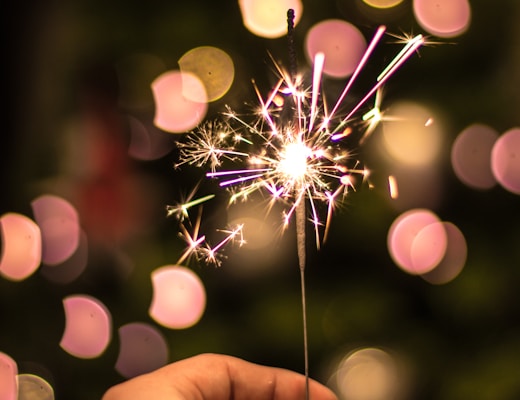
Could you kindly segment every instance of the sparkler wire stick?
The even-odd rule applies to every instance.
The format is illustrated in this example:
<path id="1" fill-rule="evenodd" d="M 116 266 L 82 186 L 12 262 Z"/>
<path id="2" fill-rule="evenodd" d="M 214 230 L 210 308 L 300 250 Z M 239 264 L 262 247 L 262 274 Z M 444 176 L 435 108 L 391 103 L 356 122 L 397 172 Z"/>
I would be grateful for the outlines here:
<path id="1" fill-rule="evenodd" d="M 301 198 L 296 210 L 296 224 L 297 246 L 297 252 L 299 263 L 301 291 L 303 326 L 304 350 L 305 375 L 306 393 L 306 399 L 309 400 L 309 365 L 308 354 L 307 321 L 306 302 L 305 279 L 306 252 L 305 247 L 305 241 L 306 237 L 305 232 L 305 199 Z"/>
<path id="2" fill-rule="evenodd" d="M 306 236 L 305 227 L 306 217 L 305 196 L 301 195 L 296 206 L 296 229 L 297 251 L 300 275 L 302 310 L 304 350 L 305 395 L 305 399 L 309 400 L 309 370 L 308 347 L 307 317 L 306 306 L 305 276 L 306 256 L 306 247 L 305 249 Z M 293 35 L 295 14 L 293 9 L 288 9 L 287 16 L 288 31 L 287 36 L 288 40 L 290 67 L 290 74 L 291 84 L 296 84 L 296 75 L 297 71 L 296 60 L 296 54 Z M 313 94 L 317 97 L 317 92 Z M 302 115 L 299 111 L 298 115 Z M 304 189 L 300 192 L 304 193 Z M 300 127 L 298 132 L 301 132 Z M 300 184 L 303 185 L 302 181 Z"/>

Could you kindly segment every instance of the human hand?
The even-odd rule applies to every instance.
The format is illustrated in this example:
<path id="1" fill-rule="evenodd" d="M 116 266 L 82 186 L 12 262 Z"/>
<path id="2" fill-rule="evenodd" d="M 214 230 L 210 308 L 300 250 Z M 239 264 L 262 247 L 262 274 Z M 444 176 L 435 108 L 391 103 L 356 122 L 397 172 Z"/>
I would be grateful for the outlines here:
<path id="1" fill-rule="evenodd" d="M 271 400 L 300 400 L 305 399 L 305 377 L 295 372 L 284 369 L 258 365 L 231 356 L 214 354 L 202 354 L 170 364 L 155 371 L 137 377 L 110 388 L 101 400 L 250 400 L 254 399 Z M 310 400 L 337 400 L 336 396 L 327 388 L 314 380 L 309 380 Z"/>

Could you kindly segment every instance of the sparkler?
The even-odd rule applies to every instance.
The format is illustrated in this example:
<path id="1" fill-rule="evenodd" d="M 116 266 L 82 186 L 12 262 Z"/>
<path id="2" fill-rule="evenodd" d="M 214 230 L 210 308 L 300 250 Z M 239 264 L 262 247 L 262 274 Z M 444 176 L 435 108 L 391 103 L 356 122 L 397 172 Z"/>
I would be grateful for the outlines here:
<path id="1" fill-rule="evenodd" d="M 294 62 L 288 72 L 275 63 L 279 79 L 265 99 L 253 80 L 253 85 L 259 104 L 255 120 L 249 122 L 229 108 L 223 113 L 225 120 L 218 122 L 208 122 L 197 131 L 189 133 L 185 142 L 179 144 L 180 160 L 177 166 L 187 164 L 209 168 L 206 177 L 219 179 L 220 186 L 230 190 L 230 204 L 240 200 L 245 201 L 255 192 L 267 193 L 270 207 L 276 202 L 283 202 L 285 206 L 282 225 L 285 230 L 295 215 L 296 221 L 297 251 L 301 280 L 304 341 L 305 371 L 308 398 L 308 388 L 309 380 L 305 288 L 306 229 L 307 218 L 312 222 L 317 249 L 326 240 L 334 210 L 339 202 L 351 191 L 355 189 L 357 182 L 367 180 L 370 172 L 354 159 L 350 149 L 345 149 L 341 142 L 360 126 L 366 128 L 361 142 L 373 131 L 382 117 L 380 109 L 382 87 L 388 80 L 426 41 L 422 35 L 407 38 L 399 52 L 382 71 L 374 84 L 355 106 L 345 114 L 339 115 L 340 107 L 387 29 L 381 25 L 376 31 L 365 52 L 333 107 L 329 111 L 321 86 L 325 58 L 321 52 L 315 55 L 313 65 L 312 83 L 309 88 L 304 88 L 304 78 L 298 74 Z M 292 31 L 295 13 L 288 11 L 288 34 L 290 59 L 295 60 Z M 184 235 L 190 246 L 182 258 L 198 250 L 200 241 L 197 234 L 190 236 L 184 231 Z M 364 114 L 361 123 L 356 122 L 355 114 L 374 96 L 374 106 Z M 228 169 L 224 168 L 224 164 L 230 162 L 239 166 Z M 323 204 L 326 210 L 324 219 L 319 214 Z M 396 193 L 395 182 L 391 180 L 392 193 Z M 231 230 L 230 237 L 238 233 Z"/>

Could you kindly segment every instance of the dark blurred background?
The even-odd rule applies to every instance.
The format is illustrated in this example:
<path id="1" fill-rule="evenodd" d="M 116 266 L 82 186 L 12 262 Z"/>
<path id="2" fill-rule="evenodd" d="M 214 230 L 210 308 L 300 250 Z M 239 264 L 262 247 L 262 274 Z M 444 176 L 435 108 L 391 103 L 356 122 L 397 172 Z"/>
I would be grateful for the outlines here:
<path id="1" fill-rule="evenodd" d="M 160 61 L 155 71 L 177 68 L 177 60 L 190 49 L 204 44 L 221 48 L 233 57 L 237 75 L 229 94 L 209 105 L 208 118 L 217 117 L 226 103 L 239 110 L 256 100 L 250 82 L 253 77 L 265 94 L 273 78 L 269 53 L 282 62 L 287 62 L 287 39 L 262 39 L 244 29 L 237 1 L 80 1 L 2 2 L 3 38 L 3 114 L 0 145 L 0 214 L 16 212 L 31 216 L 31 200 L 47 192 L 67 198 L 80 209 L 80 218 L 90 237 L 88 267 L 74 282 L 64 285 L 49 282 L 39 271 L 20 283 L 0 278 L 0 350 L 15 359 L 21 372 L 37 372 L 53 385 L 57 399 L 94 399 L 123 378 L 113 369 L 118 350 L 117 327 L 136 320 L 154 324 L 147 313 L 151 295 L 150 272 L 162 265 L 174 264 L 185 246 L 177 237 L 177 223 L 166 217 L 165 206 L 174 203 L 192 189 L 200 174 L 196 169 L 174 170 L 175 149 L 154 160 L 135 160 L 125 152 L 128 140 L 126 116 L 132 114 L 151 126 L 154 109 L 121 103 L 118 67 L 133 54 L 148 54 Z M 385 242 L 390 224 L 404 209 L 389 202 L 384 189 L 359 189 L 335 216 L 329 240 L 318 253 L 310 245 L 307 278 L 311 375 L 326 383 L 335 359 L 361 346 L 391 349 L 407 360 L 413 372 L 411 399 L 490 399 L 511 400 L 520 397 L 520 198 L 497 185 L 486 191 L 466 187 L 456 178 L 449 163 L 451 145 L 460 131 L 473 122 L 487 123 L 501 133 L 520 124 L 520 3 L 512 0 L 472 1 L 472 23 L 466 34 L 423 49 L 390 81 L 385 101 L 404 99 L 421 102 L 441 111 L 445 135 L 438 171 L 441 178 L 433 191 L 436 202 L 421 200 L 406 207 L 430 207 L 442 219 L 458 225 L 468 244 L 468 260 L 459 277 L 444 285 L 434 285 L 400 270 L 391 260 Z M 255 262 L 247 259 L 247 249 L 232 249 L 221 267 L 191 265 L 207 287 L 208 305 L 199 324 L 181 331 L 158 327 L 170 346 L 170 362 L 202 352 L 226 353 L 253 361 L 303 371 L 299 275 L 293 234 L 289 232 L 272 244 L 272 250 L 255 253 Z M 76 359 L 58 346 L 64 327 L 62 298 L 78 292 L 98 297 L 112 313 L 114 336 L 105 354 L 93 360 Z M 295 35 L 301 65 L 305 64 L 302 47 L 306 31 L 315 23 L 328 18 L 341 18 L 355 24 L 368 38 L 381 22 L 392 32 L 422 32 L 414 18 L 411 1 L 405 1 L 391 13 L 369 13 L 356 1 L 304 1 L 304 13 Z M 226 218 L 225 207 L 206 207 L 203 214 L 216 224 Z M 372 63 L 379 70 L 396 49 L 381 47 Z M 93 144 L 86 137 L 85 121 L 98 124 L 100 135 Z M 152 99 L 145 80 L 135 89 Z M 178 136 L 163 134 L 162 143 L 169 147 Z M 153 78 L 154 67 L 150 67 L 146 79 Z"/>

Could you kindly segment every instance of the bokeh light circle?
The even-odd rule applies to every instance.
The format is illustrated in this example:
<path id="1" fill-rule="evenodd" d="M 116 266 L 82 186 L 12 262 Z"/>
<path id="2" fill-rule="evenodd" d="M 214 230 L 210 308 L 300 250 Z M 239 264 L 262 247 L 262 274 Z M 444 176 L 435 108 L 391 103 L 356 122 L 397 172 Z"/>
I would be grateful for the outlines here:
<path id="1" fill-rule="evenodd" d="M 230 226 L 234 226 L 243 225 L 242 233 L 247 240 L 247 250 L 256 250 L 268 248 L 273 242 L 275 240 L 276 234 L 273 229 L 269 226 L 265 217 L 264 218 L 251 216 L 247 216 L 245 217 L 238 217 L 230 222 Z"/>
<path id="2" fill-rule="evenodd" d="M 65 315 L 65 328 L 60 343 L 60 347 L 68 353 L 76 357 L 85 359 L 98 357 L 105 351 L 111 339 L 112 329 L 111 317 L 110 313 L 103 303 L 96 298 L 86 295 L 72 295 L 63 299 L 63 304 Z"/>
<path id="3" fill-rule="evenodd" d="M 184 133 L 196 127 L 204 118 L 207 112 L 207 99 L 206 90 L 203 84 L 197 76 L 191 73 L 184 73 L 177 70 L 173 70 L 164 73 L 159 76 L 153 81 L 151 85 L 155 103 L 155 111 L 154 124 L 159 128 L 165 131 L 173 133 Z"/>
<path id="4" fill-rule="evenodd" d="M 168 346 L 164 337 L 155 327 L 145 323 L 136 322 L 124 325 L 119 328 L 120 347 L 118 357 L 114 368 L 125 378 L 131 378 L 154 370 L 165 365 L 168 360 Z"/>
<path id="5" fill-rule="evenodd" d="M 276 267 L 290 255 L 282 241 L 291 240 L 286 237 L 280 239 L 279 230 L 280 222 L 278 217 L 283 209 L 283 204 L 272 204 L 273 208 L 266 215 L 264 202 L 252 203 L 242 203 L 234 204 L 227 212 L 228 226 L 242 226 L 242 233 L 245 244 L 239 248 L 231 248 L 226 269 L 226 273 L 232 274 L 233 279 L 253 281 L 261 276 L 269 275 L 273 276 L 278 274 L 282 271 Z"/>
<path id="6" fill-rule="evenodd" d="M 390 8 L 394 7 L 400 4 L 404 0 L 363 0 L 363 2 L 372 7 L 377 8 L 383 9 Z"/>
<path id="7" fill-rule="evenodd" d="M 342 398 L 347 400 L 374 400 L 391 399 L 396 398 L 401 389 L 400 386 L 402 383 L 399 378 L 399 373 L 396 362 L 392 356 L 384 350 L 376 348 L 362 348 L 350 354 L 343 358 L 338 367 L 335 376 L 335 385 Z"/>
<path id="8" fill-rule="evenodd" d="M 440 37 L 452 37 L 459 36 L 467 30 L 470 24 L 471 16 L 471 8 L 468 0 L 413 0 L 413 9 L 416 20 L 427 32 Z"/>
<path id="9" fill-rule="evenodd" d="M 505 132 L 498 138 L 493 147 L 491 155 L 491 166 L 493 174 L 502 187 L 511 192 L 520 195 L 520 128 L 516 127 Z"/>
<path id="10" fill-rule="evenodd" d="M 54 391 L 52 387 L 46 380 L 39 376 L 32 374 L 19 374 L 18 377 L 18 400 L 54 400 Z"/>
<path id="11" fill-rule="evenodd" d="M 68 201 L 58 196 L 52 195 L 42 195 L 33 200 L 31 204 L 35 219 L 41 229 L 42 239 L 42 262 L 48 265 L 56 265 L 62 263 L 74 254 L 79 245 L 81 230 L 79 219 L 79 215 L 75 207 Z"/>
<path id="12" fill-rule="evenodd" d="M 472 124 L 464 129 L 457 137 L 453 144 L 451 152 L 451 161 L 453 169 L 457 177 L 466 185 L 475 189 L 489 189 L 495 185 L 496 181 L 491 170 L 491 152 L 494 144 L 499 136 L 498 132 L 491 127 L 483 124 Z"/>
<path id="13" fill-rule="evenodd" d="M 300 21 L 303 10 L 303 6 L 301 0 L 239 0 L 239 5 L 244 25 L 250 32 L 258 36 L 266 38 L 277 38 L 283 36 L 287 33 L 287 11 L 292 8 L 295 13 L 295 25 Z"/>
<path id="14" fill-rule="evenodd" d="M 419 231 L 413 241 L 410 250 L 410 259 L 415 273 L 421 274 L 426 273 L 436 268 L 445 255 L 448 244 L 447 242 L 448 238 L 443 223 L 441 222 L 436 222 L 426 226 Z"/>
<path id="15" fill-rule="evenodd" d="M 61 284 L 67 284 L 72 282 L 80 276 L 84 272 L 87 267 L 88 261 L 88 242 L 86 232 L 81 231 L 79 244 L 74 254 L 61 264 L 53 266 L 43 265 L 40 270 L 41 273 L 45 278 L 54 283 Z"/>
<path id="16" fill-rule="evenodd" d="M 443 132 L 437 122 L 430 123 L 432 120 L 432 112 L 428 109 L 420 104 L 404 101 L 393 103 L 384 114 L 383 121 L 383 130 L 382 134 L 384 147 L 389 154 L 397 161 L 410 166 L 428 166 L 438 158 L 440 153 L 443 137 Z M 433 118 L 436 122 L 438 118 Z"/>
<path id="17" fill-rule="evenodd" d="M 172 150 L 174 145 L 171 135 L 157 128 L 156 126 L 145 124 L 139 119 L 133 116 L 128 115 L 127 118 L 129 137 L 128 154 L 132 157 L 139 160 L 156 160 L 164 156 Z"/>
<path id="18" fill-rule="evenodd" d="M 445 254 L 440 263 L 431 271 L 421 275 L 423 279 L 430 283 L 439 285 L 448 283 L 455 279 L 461 272 L 465 265 L 467 257 L 467 244 L 464 236 L 460 229 L 452 223 L 448 222 L 442 222 L 447 238 L 447 246 Z"/>
<path id="19" fill-rule="evenodd" d="M 0 399 L 5 400 L 17 400 L 17 381 L 18 367 L 15 361 L 8 355 L 4 353 L 0 352 Z"/>
<path id="20" fill-rule="evenodd" d="M 183 266 L 169 265 L 157 269 L 152 272 L 151 276 L 153 291 L 153 296 L 149 310 L 149 315 L 158 323 L 166 327 L 174 329 L 182 329 L 190 327 L 197 323 L 204 313 L 206 302 L 206 294 L 204 286 L 199 277 L 191 270 Z"/>
<path id="21" fill-rule="evenodd" d="M 311 27 L 306 36 L 305 43 L 306 54 L 309 60 L 314 60 L 316 53 L 323 53 L 325 57 L 323 71 L 327 75 L 336 78 L 343 78 L 352 74 L 362 57 L 367 45 L 364 37 L 358 29 L 353 25 L 343 20 L 335 19 L 329 19 L 321 22 Z"/>
<path id="22" fill-rule="evenodd" d="M 444 231 L 440 231 L 440 237 L 435 236 L 439 234 L 438 224 L 433 229 L 428 227 L 433 224 L 437 224 L 441 222 L 435 213 L 426 209 L 413 209 L 399 215 L 392 224 L 389 230 L 387 238 L 387 245 L 389 253 L 396 265 L 406 272 L 413 274 L 423 274 L 435 268 L 436 264 L 432 265 L 435 261 L 440 262 L 443 255 L 438 253 L 446 250 L 446 239 Z M 424 233 L 420 232 L 426 228 L 429 230 Z"/>
<path id="23" fill-rule="evenodd" d="M 191 73 L 198 77 L 205 87 L 207 97 L 207 101 L 212 102 L 224 96 L 228 91 L 233 83 L 235 71 L 233 62 L 230 56 L 224 51 L 218 48 L 210 46 L 202 46 L 193 49 L 184 54 L 178 61 L 180 69 L 183 73 Z M 185 95 L 192 100 L 198 101 L 205 100 L 194 97 L 190 97 L 190 92 Z"/>
<path id="24" fill-rule="evenodd" d="M 25 279 L 34 273 L 41 263 L 42 247 L 41 231 L 37 224 L 29 218 L 21 214 L 15 213 L 6 213 L 0 217 L 0 235 L 3 241 L 2 248 L 2 252 L 0 256 L 0 275 L 1 275 L 11 280 L 18 281 Z"/>

